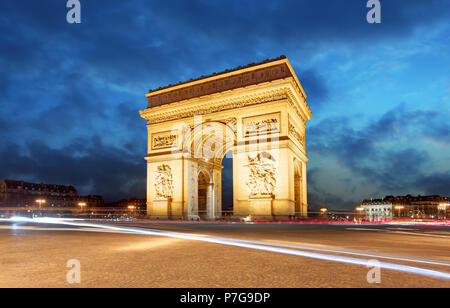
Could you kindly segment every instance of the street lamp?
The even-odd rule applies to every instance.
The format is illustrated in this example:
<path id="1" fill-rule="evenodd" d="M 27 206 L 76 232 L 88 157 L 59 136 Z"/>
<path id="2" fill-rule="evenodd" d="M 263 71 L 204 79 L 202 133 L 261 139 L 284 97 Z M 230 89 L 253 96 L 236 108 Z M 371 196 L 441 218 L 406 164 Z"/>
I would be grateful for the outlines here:
<path id="1" fill-rule="evenodd" d="M 400 217 L 401 210 L 405 209 L 404 208 L 404 206 L 399 205 L 394 207 L 397 211 L 398 209 L 398 217 Z"/>
<path id="2" fill-rule="evenodd" d="M 321 208 L 320 211 L 322 214 L 323 215 L 325 215 L 328 211 L 328 209 L 324 207 L 325 208 Z"/>
<path id="3" fill-rule="evenodd" d="M 79 202 L 78 205 L 80 208 L 83 208 L 87 206 L 86 202 Z"/>
<path id="4" fill-rule="evenodd" d="M 365 208 L 361 206 L 358 207 L 357 206 L 355 210 L 358 212 L 357 218 L 356 216 L 354 220 L 357 222 L 360 222 L 361 223 L 364 217 L 364 214 Z"/>
<path id="5" fill-rule="evenodd" d="M 39 204 L 39 208 L 40 208 L 43 206 L 41 205 L 46 203 L 46 200 L 44 199 L 37 199 L 36 202 L 37 203 Z"/>
<path id="6" fill-rule="evenodd" d="M 129 211 L 130 209 L 131 213 L 131 217 L 134 217 L 135 213 L 136 206 L 132 205 L 129 205 L 128 208 Z"/>
<path id="7" fill-rule="evenodd" d="M 366 210 L 362 207 L 357 207 L 356 210 L 359 214 L 361 216 L 364 214 L 362 213 Z"/>
<path id="8" fill-rule="evenodd" d="M 450 203 L 440 203 L 438 206 L 438 210 L 444 211 L 444 219 L 447 219 L 447 208 L 450 204 Z"/>

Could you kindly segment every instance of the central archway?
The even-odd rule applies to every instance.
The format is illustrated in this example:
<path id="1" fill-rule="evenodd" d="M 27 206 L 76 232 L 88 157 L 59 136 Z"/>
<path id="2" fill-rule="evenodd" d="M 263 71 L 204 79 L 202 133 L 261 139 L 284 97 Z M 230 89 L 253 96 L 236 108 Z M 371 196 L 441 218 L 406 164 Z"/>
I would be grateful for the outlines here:
<path id="1" fill-rule="evenodd" d="M 234 163 L 233 151 L 228 151 L 222 161 L 223 168 L 222 171 L 222 215 L 225 217 L 230 217 L 233 215 L 234 203 Z"/>
<path id="2" fill-rule="evenodd" d="M 212 121 L 194 126 L 191 131 L 193 132 L 186 144 L 191 146 L 186 150 L 190 152 L 193 165 L 197 171 L 196 183 L 197 191 L 196 200 L 190 206 L 190 212 L 193 213 L 194 217 L 198 216 L 202 220 L 214 220 L 222 217 L 223 202 L 222 201 L 222 180 L 223 160 L 227 155 L 227 153 L 233 153 L 236 145 L 236 137 L 234 128 L 225 121 Z"/>

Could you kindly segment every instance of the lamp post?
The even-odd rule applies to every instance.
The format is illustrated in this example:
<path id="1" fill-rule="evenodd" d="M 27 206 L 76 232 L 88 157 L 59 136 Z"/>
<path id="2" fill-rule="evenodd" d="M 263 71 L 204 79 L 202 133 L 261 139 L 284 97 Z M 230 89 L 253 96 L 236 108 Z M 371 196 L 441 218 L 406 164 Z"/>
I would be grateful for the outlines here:
<path id="1" fill-rule="evenodd" d="M 132 205 L 129 205 L 128 208 L 128 210 L 132 211 L 131 212 L 131 216 L 134 217 L 135 213 L 136 206 Z"/>
<path id="2" fill-rule="evenodd" d="M 404 208 L 404 206 L 399 205 L 394 207 L 396 208 L 394 209 L 398 210 L 398 217 L 402 216 L 399 214 L 401 214 L 401 210 L 405 209 Z"/>
<path id="3" fill-rule="evenodd" d="M 364 213 L 365 209 L 361 206 L 357 207 L 356 206 L 356 210 L 358 214 L 358 218 L 354 220 L 356 220 L 356 221 L 361 223 L 363 219 L 364 215 Z"/>
<path id="4" fill-rule="evenodd" d="M 42 207 L 42 204 L 45 204 L 46 202 L 46 200 L 44 199 L 37 199 L 36 202 L 37 203 L 39 204 L 39 209 L 43 208 Z"/>
<path id="5" fill-rule="evenodd" d="M 86 202 L 79 202 L 78 205 L 79 207 L 83 209 L 83 208 L 87 206 Z"/>
<path id="6" fill-rule="evenodd" d="M 322 217 L 326 217 L 328 210 L 328 209 L 324 207 L 320 209 L 321 215 Z"/>
<path id="7" fill-rule="evenodd" d="M 37 203 L 39 204 L 39 215 L 42 213 L 40 212 L 42 208 L 42 204 L 45 204 L 46 202 L 46 200 L 44 199 L 37 199 L 36 202 Z M 34 217 L 34 214 L 33 215 Z"/>
<path id="8" fill-rule="evenodd" d="M 447 208 L 450 204 L 448 203 L 440 203 L 438 206 L 438 210 L 443 211 L 444 211 L 444 219 L 447 219 Z"/>
<path id="9" fill-rule="evenodd" d="M 358 212 L 360 216 L 362 216 L 365 209 L 362 207 L 357 207 L 356 209 Z"/>

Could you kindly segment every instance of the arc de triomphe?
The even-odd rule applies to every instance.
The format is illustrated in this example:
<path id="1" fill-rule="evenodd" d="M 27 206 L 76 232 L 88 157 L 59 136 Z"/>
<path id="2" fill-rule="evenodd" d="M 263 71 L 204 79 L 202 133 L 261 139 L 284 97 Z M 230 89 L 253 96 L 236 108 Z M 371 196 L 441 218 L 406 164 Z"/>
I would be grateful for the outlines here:
<path id="1" fill-rule="evenodd" d="M 148 100 L 148 108 L 139 112 L 147 120 L 148 138 L 147 175 L 147 215 L 153 219 L 196 219 L 200 218 L 213 220 L 222 217 L 221 188 L 222 160 L 226 154 L 232 152 L 233 158 L 233 214 L 237 217 L 269 218 L 307 215 L 307 196 L 305 134 L 305 124 L 311 117 L 311 112 L 306 102 L 306 95 L 288 60 L 283 57 L 251 65 L 150 91 L 146 96 Z"/>

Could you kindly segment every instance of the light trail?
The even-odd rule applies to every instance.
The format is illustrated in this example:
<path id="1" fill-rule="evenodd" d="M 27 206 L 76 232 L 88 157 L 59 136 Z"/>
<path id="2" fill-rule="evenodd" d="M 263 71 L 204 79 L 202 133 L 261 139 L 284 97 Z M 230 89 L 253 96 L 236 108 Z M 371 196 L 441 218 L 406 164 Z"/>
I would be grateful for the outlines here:
<path id="1" fill-rule="evenodd" d="M 384 254 L 380 254 L 368 253 L 359 251 L 355 251 L 344 249 L 335 249 L 316 247 L 303 245 L 282 243 L 274 242 L 248 240 L 236 239 L 232 239 L 235 241 L 251 243 L 263 245 L 300 249 L 341 254 L 353 255 L 365 257 L 386 259 L 391 260 L 408 262 L 415 263 L 421 263 L 426 264 L 443 266 L 450 267 L 450 263 L 440 262 L 423 259 L 414 259 Z"/>
<path id="2" fill-rule="evenodd" d="M 371 260 L 325 254 L 270 246 L 230 239 L 210 236 L 197 236 L 174 232 L 149 229 L 143 229 L 132 227 L 123 227 L 108 225 L 103 225 L 88 223 L 75 222 L 69 219 L 41 218 L 34 219 L 18 217 L 14 217 L 10 219 L 0 219 L 0 221 L 19 222 L 25 222 L 49 224 L 57 224 L 81 227 L 97 228 L 122 232 L 129 232 L 137 234 L 168 237 L 189 240 L 205 242 L 216 244 L 246 248 L 263 251 L 271 252 L 308 258 L 363 266 L 368 266 Z M 400 264 L 384 262 L 378 262 L 380 268 L 408 273 L 435 278 L 450 280 L 450 273 Z"/>

